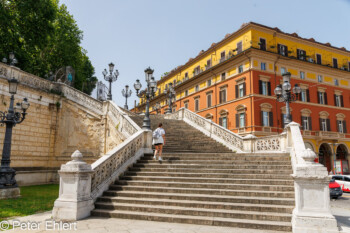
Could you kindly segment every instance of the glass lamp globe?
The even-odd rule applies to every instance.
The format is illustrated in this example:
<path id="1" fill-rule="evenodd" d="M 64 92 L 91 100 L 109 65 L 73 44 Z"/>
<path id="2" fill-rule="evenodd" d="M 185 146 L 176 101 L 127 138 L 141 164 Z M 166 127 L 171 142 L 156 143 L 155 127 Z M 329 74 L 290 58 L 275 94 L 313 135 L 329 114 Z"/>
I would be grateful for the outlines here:
<path id="1" fill-rule="evenodd" d="M 278 85 L 275 89 L 274 91 L 275 95 L 279 96 L 280 95 L 282 94 L 282 89 L 280 85 Z"/>
<path id="2" fill-rule="evenodd" d="M 21 106 L 23 110 L 27 110 L 28 109 L 30 105 L 28 101 L 27 102 L 27 98 L 24 98 L 21 104 Z"/>
<path id="3" fill-rule="evenodd" d="M 289 82 L 285 81 L 283 84 L 283 90 L 288 91 L 292 90 L 291 89 L 291 84 Z"/>
<path id="4" fill-rule="evenodd" d="M 7 82 L 9 82 L 9 93 L 13 95 L 17 93 L 18 82 L 19 84 L 18 80 L 17 80 L 14 78 L 13 78 Z"/>
<path id="5" fill-rule="evenodd" d="M 134 85 L 135 90 L 138 91 L 142 88 L 142 86 L 139 80 L 137 79 Z"/>

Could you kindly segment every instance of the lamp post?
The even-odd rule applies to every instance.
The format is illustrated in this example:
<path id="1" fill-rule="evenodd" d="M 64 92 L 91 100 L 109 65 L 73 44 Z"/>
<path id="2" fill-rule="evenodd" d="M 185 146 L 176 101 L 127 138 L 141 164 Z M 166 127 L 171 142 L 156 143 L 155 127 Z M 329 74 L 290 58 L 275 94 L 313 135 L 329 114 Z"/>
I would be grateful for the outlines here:
<path id="1" fill-rule="evenodd" d="M 18 103 L 14 106 L 14 95 L 16 94 L 18 85 L 19 82 L 14 78 L 13 78 L 7 82 L 9 82 L 9 92 L 11 95 L 9 108 L 7 112 L 0 112 L 0 123 L 1 125 L 5 124 L 6 126 L 5 136 L 3 146 L 2 157 L 0 171 L 0 189 L 14 188 L 18 187 L 15 178 L 15 170 L 10 167 L 11 146 L 12 134 L 12 128 L 17 124 L 19 124 L 24 121 L 26 115 L 26 111 L 30 105 L 25 97 L 22 102 Z"/>
<path id="2" fill-rule="evenodd" d="M 291 102 L 295 102 L 298 98 L 299 95 L 301 91 L 301 88 L 296 83 L 292 90 L 290 82 L 291 74 L 290 72 L 285 72 L 287 73 L 282 74 L 283 78 L 283 84 L 281 85 L 277 85 L 277 86 L 274 91 L 276 95 L 277 99 L 277 101 L 286 103 L 286 114 L 284 122 L 284 126 L 290 123 L 291 121 L 290 106 L 289 106 Z"/>
<path id="3" fill-rule="evenodd" d="M 113 75 L 114 65 L 115 64 L 111 63 L 109 65 L 109 75 L 106 69 L 103 69 L 105 70 L 101 73 L 104 75 L 104 79 L 109 82 L 109 91 L 107 96 L 107 100 L 112 100 L 111 86 L 112 82 L 116 81 L 119 75 L 119 71 L 116 69 L 114 74 Z"/>
<path id="4" fill-rule="evenodd" d="M 125 97 L 126 99 L 124 107 L 126 109 L 128 109 L 127 100 L 127 98 L 131 96 L 132 92 L 132 90 L 129 90 L 129 86 L 127 85 L 126 84 L 125 89 L 122 90 L 122 94 L 124 98 Z"/>
<path id="5" fill-rule="evenodd" d="M 151 97 L 153 97 L 157 89 L 157 84 L 153 77 L 152 77 L 154 70 L 152 70 L 149 66 L 145 71 L 145 80 L 147 84 L 147 87 L 143 96 L 146 98 L 146 107 L 145 116 L 143 120 L 143 122 L 142 129 L 147 130 L 151 130 L 150 124 L 149 109 L 149 104 Z M 141 95 L 139 96 L 139 91 L 142 87 L 142 86 L 139 80 L 136 80 L 134 87 L 136 91 L 137 95 L 141 98 L 142 97 Z"/>
<path id="6" fill-rule="evenodd" d="M 9 55 L 9 61 L 10 59 L 9 63 L 11 66 L 15 66 L 18 62 L 16 58 L 15 59 L 15 54 L 12 52 L 10 52 Z M 7 58 L 5 56 L 2 60 L 2 62 L 7 64 L 8 62 Z"/>
<path id="7" fill-rule="evenodd" d="M 172 112 L 172 106 L 173 100 L 175 100 L 176 93 L 173 87 L 173 84 L 171 83 L 169 83 L 168 88 L 164 90 L 164 94 L 168 97 L 168 109 L 166 113 L 167 114 L 173 113 Z"/>

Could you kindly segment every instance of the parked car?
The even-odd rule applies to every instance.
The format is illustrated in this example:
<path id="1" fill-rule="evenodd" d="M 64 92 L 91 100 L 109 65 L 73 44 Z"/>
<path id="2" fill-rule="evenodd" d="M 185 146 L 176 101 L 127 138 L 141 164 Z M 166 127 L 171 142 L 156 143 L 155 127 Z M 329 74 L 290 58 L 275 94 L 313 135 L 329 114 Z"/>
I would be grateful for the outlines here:
<path id="1" fill-rule="evenodd" d="M 329 183 L 330 195 L 330 197 L 336 199 L 341 196 L 342 196 L 343 192 L 340 185 L 333 179 L 331 179 Z"/>
<path id="2" fill-rule="evenodd" d="M 350 192 L 350 175 L 333 175 L 332 178 L 333 179 L 339 184 L 344 192 Z"/>

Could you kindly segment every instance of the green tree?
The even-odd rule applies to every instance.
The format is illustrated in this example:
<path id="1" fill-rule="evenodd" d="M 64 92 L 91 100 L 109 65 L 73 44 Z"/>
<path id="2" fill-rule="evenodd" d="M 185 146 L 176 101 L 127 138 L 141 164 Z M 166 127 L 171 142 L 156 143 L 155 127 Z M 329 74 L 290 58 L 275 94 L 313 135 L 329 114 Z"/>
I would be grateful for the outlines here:
<path id="1" fill-rule="evenodd" d="M 27 72 L 43 77 L 51 71 L 54 72 L 60 68 L 66 66 L 72 66 L 75 70 L 75 78 L 74 87 L 88 94 L 95 88 L 96 82 L 94 75 L 94 69 L 87 55 L 87 52 L 81 46 L 83 35 L 72 15 L 70 15 L 65 5 L 60 6 L 58 0 L 0 0 L 0 56 L 6 56 L 9 52 L 14 51 L 19 62 L 18 67 Z"/>

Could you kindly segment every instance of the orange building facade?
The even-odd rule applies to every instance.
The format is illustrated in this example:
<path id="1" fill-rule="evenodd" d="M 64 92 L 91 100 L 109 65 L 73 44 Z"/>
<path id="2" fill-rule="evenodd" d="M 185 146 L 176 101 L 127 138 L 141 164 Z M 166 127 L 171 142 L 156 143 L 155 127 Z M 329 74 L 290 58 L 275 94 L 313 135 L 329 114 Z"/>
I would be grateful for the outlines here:
<path id="1" fill-rule="evenodd" d="M 285 33 L 278 29 L 254 23 L 243 24 L 239 30 L 231 34 L 227 34 L 223 40 L 217 43 L 213 43 L 211 47 L 205 51 L 201 51 L 198 56 L 190 60 L 185 64 L 176 68 L 160 79 L 157 84 L 158 88 L 156 95 L 150 102 L 150 109 L 152 114 L 156 113 L 155 106 L 158 102 L 161 107 L 160 113 L 164 113 L 168 107 L 168 101 L 163 91 L 171 83 L 175 87 L 176 95 L 176 101 L 173 105 L 173 111 L 184 107 L 204 117 L 217 123 L 230 130 L 243 136 L 250 134 L 257 136 L 264 136 L 276 134 L 283 132 L 284 126 L 285 103 L 277 102 L 274 92 L 275 86 L 282 83 L 282 73 L 291 72 L 291 86 L 297 84 L 302 88 L 302 92 L 297 100 L 291 104 L 292 120 L 300 124 L 306 145 L 318 154 L 318 161 L 326 166 L 330 172 L 341 174 L 349 174 L 349 158 L 350 136 L 347 129 L 347 124 L 350 120 L 350 52 L 343 48 L 335 48 L 328 43 L 324 44 L 317 42 L 312 38 L 308 39 L 302 38 L 295 33 L 291 34 Z M 146 104 L 142 100 L 137 107 L 138 111 L 144 111 Z"/>

